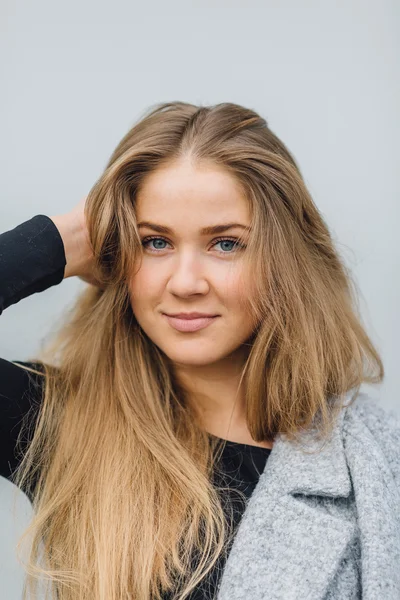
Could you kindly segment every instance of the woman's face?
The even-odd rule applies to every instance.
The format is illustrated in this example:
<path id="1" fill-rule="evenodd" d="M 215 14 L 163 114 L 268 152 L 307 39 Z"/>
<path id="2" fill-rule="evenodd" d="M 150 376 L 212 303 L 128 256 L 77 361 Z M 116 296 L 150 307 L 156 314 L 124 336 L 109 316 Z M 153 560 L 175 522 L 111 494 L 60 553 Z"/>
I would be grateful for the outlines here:
<path id="1" fill-rule="evenodd" d="M 188 159 L 149 174 L 137 195 L 136 216 L 143 248 L 141 267 L 129 281 L 129 292 L 132 309 L 140 326 L 151 340 L 176 364 L 198 366 L 211 364 L 243 353 L 243 343 L 251 336 L 254 326 L 246 301 L 251 287 L 251 275 L 244 272 L 243 257 L 244 250 L 240 250 L 238 237 L 245 233 L 244 244 L 248 235 L 243 228 L 249 226 L 249 210 L 247 201 L 232 176 L 217 166 L 193 166 Z M 213 317 L 206 321 L 207 326 L 193 331 L 179 331 L 182 321 L 169 320 L 166 315 L 191 312 L 204 313 Z M 220 232 L 203 232 L 204 228 L 236 224 Z M 184 321 L 183 326 L 196 324 L 200 321 Z M 160 232 L 161 227 L 169 230 Z"/>

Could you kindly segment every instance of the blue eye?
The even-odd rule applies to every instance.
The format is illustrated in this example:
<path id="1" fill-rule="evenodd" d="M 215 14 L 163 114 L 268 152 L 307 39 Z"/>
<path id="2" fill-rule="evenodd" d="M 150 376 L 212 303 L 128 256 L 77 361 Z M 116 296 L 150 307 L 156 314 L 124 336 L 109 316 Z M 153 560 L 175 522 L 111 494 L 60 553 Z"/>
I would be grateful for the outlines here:
<path id="1" fill-rule="evenodd" d="M 167 243 L 165 242 L 167 241 L 162 238 L 151 238 L 143 240 L 142 244 L 146 247 L 145 244 L 147 244 L 152 241 L 157 241 L 161 240 L 162 243 Z M 158 247 L 157 250 L 162 250 L 165 248 L 161 247 L 162 248 Z"/>
<path id="2" fill-rule="evenodd" d="M 161 237 L 155 236 L 147 237 L 142 240 L 142 246 L 150 250 L 151 252 L 156 253 L 165 250 L 165 246 L 163 247 L 151 248 L 147 245 L 152 241 L 157 242 L 162 241 L 160 242 L 168 244 L 169 242 L 165 239 Z M 237 238 L 221 238 L 214 240 L 213 246 L 219 243 L 224 243 L 233 244 L 233 249 L 244 249 L 246 246 L 240 243 Z M 231 254 L 228 246 L 228 251 L 217 251 L 221 254 Z"/>
<path id="3" fill-rule="evenodd" d="M 216 242 L 214 243 L 217 244 L 234 244 L 235 246 L 235 240 L 225 238 Z M 225 249 L 226 250 L 227 250 L 226 246 Z M 237 243 L 236 246 L 238 245 Z M 229 246 L 228 249 L 229 251 Z"/>

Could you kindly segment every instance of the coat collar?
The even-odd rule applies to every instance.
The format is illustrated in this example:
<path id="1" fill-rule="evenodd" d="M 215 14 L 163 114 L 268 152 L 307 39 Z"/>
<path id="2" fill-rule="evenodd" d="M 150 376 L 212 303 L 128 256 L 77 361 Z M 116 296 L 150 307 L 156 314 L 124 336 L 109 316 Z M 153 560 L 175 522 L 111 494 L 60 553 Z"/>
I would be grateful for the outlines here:
<path id="1" fill-rule="evenodd" d="M 218 600 L 235 600 L 268 598 L 273 599 L 322 600 L 348 547 L 355 538 L 356 525 L 346 512 L 338 515 L 327 510 L 318 502 L 304 502 L 301 498 L 305 496 L 321 496 L 335 498 L 348 498 L 352 491 L 352 484 L 347 464 L 342 434 L 345 409 L 338 414 L 331 436 L 326 440 L 317 440 L 314 428 L 300 435 L 301 446 L 289 441 L 283 434 L 277 436 L 263 472 L 243 515 L 227 560 L 217 596 Z"/>
<path id="2" fill-rule="evenodd" d="M 300 445 L 289 442 L 285 436 L 279 435 L 276 439 L 267 463 L 260 491 L 267 486 L 269 494 L 278 494 L 276 495 L 302 493 L 308 495 L 319 495 L 337 497 L 348 497 L 352 489 L 342 437 L 342 432 L 345 410 L 341 410 L 338 416 L 330 437 L 326 440 L 318 440 L 316 434 L 316 428 L 303 433 L 299 437 Z"/>

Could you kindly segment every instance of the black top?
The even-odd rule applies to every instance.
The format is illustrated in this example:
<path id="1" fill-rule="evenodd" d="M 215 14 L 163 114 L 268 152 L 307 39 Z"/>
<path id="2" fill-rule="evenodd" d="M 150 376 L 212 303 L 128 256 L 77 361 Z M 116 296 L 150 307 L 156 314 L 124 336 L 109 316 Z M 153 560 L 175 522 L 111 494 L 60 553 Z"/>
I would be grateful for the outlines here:
<path id="1" fill-rule="evenodd" d="M 0 314 L 9 306 L 34 293 L 39 292 L 62 282 L 66 263 L 65 251 L 62 238 L 54 222 L 46 215 L 37 215 L 13 229 L 0 234 Z M 40 363 L 31 363 L 14 360 L 13 362 L 0 358 L 0 475 L 12 481 L 11 475 L 18 465 L 18 458 L 16 454 L 16 443 L 23 419 L 31 408 L 30 419 L 34 420 L 42 395 L 41 378 L 18 367 L 17 362 L 40 369 Z M 229 487 L 232 491 L 221 493 L 223 504 L 227 502 L 233 507 L 234 531 L 241 519 L 245 506 L 234 490 L 239 490 L 245 494 L 247 503 L 264 468 L 271 450 L 255 446 L 227 441 L 220 462 L 222 476 L 216 474 L 213 481 L 214 485 Z M 191 600 L 207 600 L 212 597 L 222 572 L 226 557 L 220 560 L 209 576 L 191 595 Z M 29 491 L 24 490 L 30 496 Z"/>

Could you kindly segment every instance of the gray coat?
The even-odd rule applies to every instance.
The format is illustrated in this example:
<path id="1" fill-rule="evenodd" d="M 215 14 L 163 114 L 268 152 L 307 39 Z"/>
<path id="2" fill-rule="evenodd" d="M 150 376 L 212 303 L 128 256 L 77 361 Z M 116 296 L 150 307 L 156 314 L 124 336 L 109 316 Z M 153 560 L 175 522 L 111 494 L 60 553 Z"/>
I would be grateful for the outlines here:
<path id="1" fill-rule="evenodd" d="M 341 411 L 332 436 L 318 454 L 308 454 L 297 448 L 281 435 L 277 436 L 264 470 L 245 510 L 223 572 L 217 600 L 400 600 L 400 418 L 393 412 L 385 409 L 364 393 L 360 393 L 353 404 Z M 320 448 L 323 442 L 316 442 L 310 430 L 302 437 L 310 450 Z"/>

